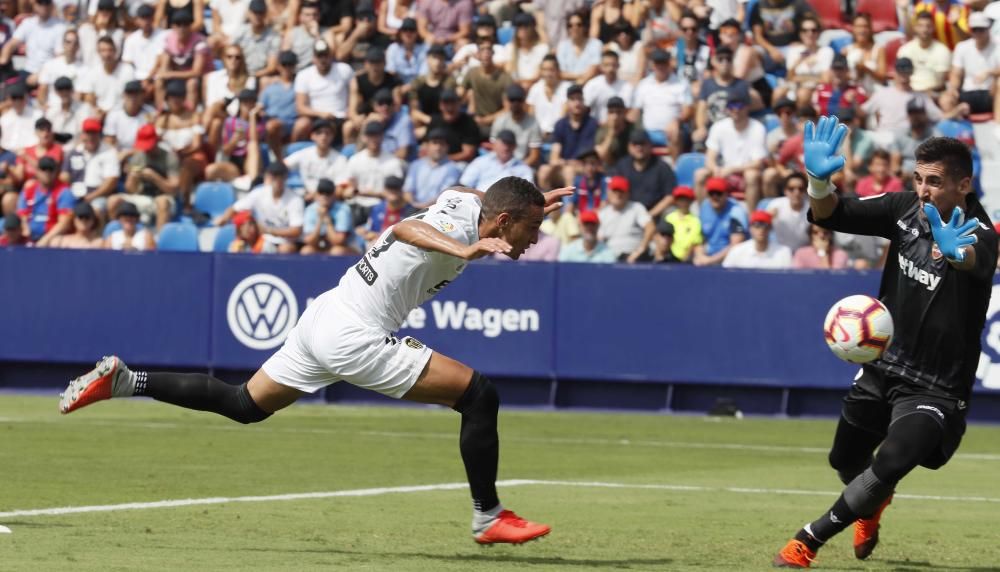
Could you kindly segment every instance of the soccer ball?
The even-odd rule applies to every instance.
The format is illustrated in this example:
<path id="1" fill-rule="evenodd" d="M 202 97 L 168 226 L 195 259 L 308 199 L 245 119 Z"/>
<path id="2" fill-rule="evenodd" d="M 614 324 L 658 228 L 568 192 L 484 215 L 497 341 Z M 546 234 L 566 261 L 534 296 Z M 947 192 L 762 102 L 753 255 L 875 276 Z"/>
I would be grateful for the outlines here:
<path id="1" fill-rule="evenodd" d="M 894 331 L 893 319 L 887 309 L 878 299 L 865 295 L 851 295 L 834 304 L 827 314 L 824 323 L 824 337 L 832 352 L 838 357 L 846 361 L 859 364 L 869 362 L 880 357 L 891 342 Z"/>

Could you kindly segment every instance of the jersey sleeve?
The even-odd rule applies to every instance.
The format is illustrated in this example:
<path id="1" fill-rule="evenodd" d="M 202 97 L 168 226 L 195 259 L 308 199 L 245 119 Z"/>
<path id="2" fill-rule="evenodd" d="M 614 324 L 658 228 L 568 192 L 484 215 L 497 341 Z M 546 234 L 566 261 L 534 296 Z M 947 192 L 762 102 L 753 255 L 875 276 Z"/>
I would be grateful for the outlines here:
<path id="1" fill-rule="evenodd" d="M 882 237 L 890 240 L 894 235 L 895 221 L 906 206 L 907 202 L 917 200 L 913 193 L 888 193 L 862 198 L 848 198 L 840 197 L 837 206 L 830 217 L 816 221 L 810 208 L 807 220 L 827 229 L 846 233 Z"/>
<path id="2" fill-rule="evenodd" d="M 437 201 L 428 211 L 422 220 L 440 232 L 466 245 L 472 244 L 478 235 L 478 227 L 481 204 L 477 195 L 459 191 L 446 191 L 439 196 Z"/>
<path id="3" fill-rule="evenodd" d="M 976 257 L 975 266 L 971 271 L 976 278 L 985 281 L 992 281 L 997 264 L 998 252 L 998 236 L 995 230 L 981 220 L 974 233 L 977 238 L 977 242 L 973 246 Z"/>

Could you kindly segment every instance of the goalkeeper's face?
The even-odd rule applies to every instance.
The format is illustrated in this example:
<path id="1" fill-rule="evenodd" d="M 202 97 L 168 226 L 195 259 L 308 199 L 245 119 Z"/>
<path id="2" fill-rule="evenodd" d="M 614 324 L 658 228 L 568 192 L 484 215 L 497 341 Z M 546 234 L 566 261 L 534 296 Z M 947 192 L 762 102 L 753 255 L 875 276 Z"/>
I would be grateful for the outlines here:
<path id="1" fill-rule="evenodd" d="M 970 177 L 957 178 L 948 173 L 945 163 L 941 162 L 927 163 L 918 162 L 914 171 L 913 182 L 915 190 L 923 206 L 927 204 L 933 204 L 938 210 L 943 220 L 948 220 L 955 206 L 965 207 L 965 195 L 971 191 L 971 181 Z M 923 212 L 921 208 L 921 217 Z"/>

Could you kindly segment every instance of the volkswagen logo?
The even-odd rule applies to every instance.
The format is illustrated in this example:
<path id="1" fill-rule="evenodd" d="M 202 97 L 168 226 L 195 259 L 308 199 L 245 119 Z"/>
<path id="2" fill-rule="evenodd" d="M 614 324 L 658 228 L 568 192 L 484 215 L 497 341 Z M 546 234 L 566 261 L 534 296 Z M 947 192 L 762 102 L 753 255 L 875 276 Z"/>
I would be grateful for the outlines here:
<path id="1" fill-rule="evenodd" d="M 261 273 L 249 276 L 238 283 L 229 296 L 227 307 L 227 320 L 231 331 L 237 340 L 251 349 L 260 350 L 272 349 L 282 344 L 298 318 L 298 309 L 295 295 L 287 283 L 274 275 Z"/>

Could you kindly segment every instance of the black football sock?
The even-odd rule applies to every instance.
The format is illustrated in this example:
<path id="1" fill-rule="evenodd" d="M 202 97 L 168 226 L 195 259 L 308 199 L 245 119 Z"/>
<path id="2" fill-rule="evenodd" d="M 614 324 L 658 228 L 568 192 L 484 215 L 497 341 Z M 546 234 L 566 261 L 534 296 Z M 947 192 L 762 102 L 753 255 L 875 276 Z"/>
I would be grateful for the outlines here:
<path id="1" fill-rule="evenodd" d="M 475 371 L 469 386 L 453 408 L 462 415 L 460 435 L 460 449 L 468 480 L 475 509 L 482 512 L 488 511 L 498 506 L 499 501 L 496 489 L 496 481 L 498 466 L 499 444 L 497 429 L 497 417 L 499 405 L 499 397 L 495 388 L 488 378 Z"/>
<path id="2" fill-rule="evenodd" d="M 231 385 L 206 374 L 188 374 L 157 372 L 135 372 L 135 396 L 145 395 L 163 402 L 194 410 L 213 412 L 244 424 L 260 422 L 272 414 L 261 409 L 252 399 L 245 383 L 239 386 Z"/>
<path id="3" fill-rule="evenodd" d="M 848 505 L 843 493 L 825 514 L 802 529 L 794 537 L 805 544 L 811 549 L 816 551 L 828 540 L 855 522 L 859 518 Z"/>

